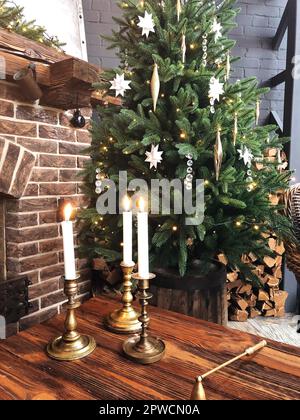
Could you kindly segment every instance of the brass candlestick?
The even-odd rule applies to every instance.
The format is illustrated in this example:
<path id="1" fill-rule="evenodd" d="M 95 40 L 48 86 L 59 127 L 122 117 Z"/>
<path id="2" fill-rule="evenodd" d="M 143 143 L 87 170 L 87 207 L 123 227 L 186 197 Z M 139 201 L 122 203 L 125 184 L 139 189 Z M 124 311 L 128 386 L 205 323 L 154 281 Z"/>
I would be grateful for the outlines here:
<path id="1" fill-rule="evenodd" d="M 148 302 L 153 296 L 148 292 L 149 286 L 149 281 L 155 277 L 155 274 L 150 274 L 148 278 L 141 278 L 138 274 L 133 276 L 134 279 L 138 280 L 139 284 L 139 297 L 142 309 L 142 313 L 139 319 L 142 325 L 142 331 L 140 336 L 131 337 L 123 344 L 123 351 L 129 359 L 135 362 L 146 365 L 147 364 L 151 364 L 161 360 L 165 353 L 165 343 L 161 340 L 155 338 L 148 335 L 148 328 L 150 320 L 147 310 Z"/>
<path id="2" fill-rule="evenodd" d="M 94 351 L 96 347 L 96 343 L 93 337 L 81 335 L 76 331 L 77 325 L 75 310 L 81 306 L 80 302 L 76 301 L 76 297 L 78 292 L 78 282 L 79 276 L 73 280 L 65 280 L 64 287 L 64 292 L 68 298 L 67 311 L 65 322 L 65 331 L 63 335 L 53 340 L 47 347 L 47 353 L 50 358 L 60 361 L 70 361 L 80 359 L 86 357 Z"/>
<path id="3" fill-rule="evenodd" d="M 191 400 L 207 400 L 206 395 L 203 384 L 203 380 L 209 376 L 220 370 L 221 370 L 239 360 L 244 357 L 253 355 L 260 350 L 267 346 L 267 342 L 264 340 L 256 345 L 245 350 L 245 352 L 239 355 L 225 363 L 200 376 L 196 378 L 196 382 L 193 388 L 191 396 Z"/>
<path id="4" fill-rule="evenodd" d="M 108 329 L 116 333 L 125 334 L 133 334 L 137 333 L 141 331 L 141 324 L 139 321 L 140 314 L 133 308 L 132 304 L 133 300 L 132 289 L 132 273 L 135 265 L 127 265 L 121 262 L 121 267 L 123 272 L 124 282 L 124 291 L 122 299 L 123 307 L 120 309 L 115 311 L 109 315 L 106 319 L 106 324 Z"/>

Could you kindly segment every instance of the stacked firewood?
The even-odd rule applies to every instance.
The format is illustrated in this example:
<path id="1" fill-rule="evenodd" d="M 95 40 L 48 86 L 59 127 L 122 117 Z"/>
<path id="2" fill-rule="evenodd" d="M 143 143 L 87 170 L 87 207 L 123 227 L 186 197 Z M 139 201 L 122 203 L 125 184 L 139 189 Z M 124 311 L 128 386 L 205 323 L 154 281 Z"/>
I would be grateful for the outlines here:
<path id="1" fill-rule="evenodd" d="M 256 267 L 253 271 L 258 277 L 262 285 L 261 288 L 255 286 L 242 280 L 241 272 L 237 271 L 229 272 L 227 276 L 228 284 L 227 286 L 228 292 L 227 296 L 229 309 L 229 320 L 243 322 L 250 318 L 255 318 L 260 315 L 268 317 L 283 317 L 285 314 L 285 305 L 288 293 L 279 289 L 282 278 L 282 261 L 285 250 L 283 243 L 279 243 L 274 237 L 269 237 L 269 247 L 274 253 L 274 258 L 267 256 L 262 260 L 258 259 L 254 254 L 250 254 L 242 258 L 244 263 L 254 265 Z"/>
<path id="2" fill-rule="evenodd" d="M 288 296 L 287 292 L 280 290 L 280 284 L 282 280 L 282 267 L 283 255 L 285 252 L 284 244 L 277 241 L 275 237 L 271 235 L 267 235 L 269 242 L 269 246 L 274 254 L 274 258 L 267 256 L 262 260 L 258 259 L 253 253 L 243 257 L 243 262 L 248 264 L 255 265 L 255 270 L 253 270 L 260 280 L 262 287 L 256 287 L 251 284 L 244 281 L 240 272 L 236 271 L 228 273 L 228 295 L 227 295 L 229 310 L 229 316 L 230 320 L 243 322 L 250 318 L 254 318 L 258 316 L 275 317 L 283 317 L 285 314 L 285 304 Z M 279 172 L 286 170 L 288 166 L 287 158 L 284 152 L 274 148 L 271 148 L 266 151 L 265 157 L 271 162 L 278 161 L 278 168 Z M 273 205 L 278 205 L 283 193 L 279 191 L 277 194 L 270 194 L 270 200 Z M 262 170 L 265 166 L 261 163 L 256 163 L 257 170 Z"/>

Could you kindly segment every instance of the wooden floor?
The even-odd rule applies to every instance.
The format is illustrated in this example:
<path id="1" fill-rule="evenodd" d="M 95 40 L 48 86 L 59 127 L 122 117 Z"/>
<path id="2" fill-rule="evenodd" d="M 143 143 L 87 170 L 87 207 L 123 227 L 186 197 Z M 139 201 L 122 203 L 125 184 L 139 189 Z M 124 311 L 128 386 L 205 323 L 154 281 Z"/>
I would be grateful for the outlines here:
<path id="1" fill-rule="evenodd" d="M 151 307 L 151 330 L 154 335 L 163 338 L 167 345 L 167 353 L 165 359 L 155 365 L 141 366 L 127 360 L 122 353 L 122 344 L 125 337 L 115 335 L 105 330 L 102 323 L 103 316 L 117 307 L 116 303 L 106 298 L 97 298 L 87 302 L 78 312 L 79 330 L 94 336 L 98 345 L 96 351 L 84 360 L 65 363 L 50 360 L 45 354 L 44 350 L 48 341 L 60 333 L 63 327 L 63 316 L 56 317 L 43 325 L 38 326 L 0 343 L 0 399 L 5 400 L 77 399 L 120 400 L 148 399 L 157 400 L 173 399 L 188 400 L 192 389 L 194 377 L 204 373 L 217 365 L 242 352 L 249 346 L 258 343 L 260 339 L 254 336 Z M 256 355 L 227 368 L 204 381 L 208 399 L 248 399 L 252 400 L 275 399 L 300 399 L 300 349 L 270 341 L 269 346 Z"/>
<path id="2" fill-rule="evenodd" d="M 262 337 L 283 343 L 300 347 L 300 333 L 297 333 L 298 321 L 300 317 L 293 314 L 286 314 L 286 316 L 282 318 L 271 318 L 259 317 L 254 319 L 250 319 L 246 322 L 229 322 L 228 327 L 241 331 L 250 333 Z"/>

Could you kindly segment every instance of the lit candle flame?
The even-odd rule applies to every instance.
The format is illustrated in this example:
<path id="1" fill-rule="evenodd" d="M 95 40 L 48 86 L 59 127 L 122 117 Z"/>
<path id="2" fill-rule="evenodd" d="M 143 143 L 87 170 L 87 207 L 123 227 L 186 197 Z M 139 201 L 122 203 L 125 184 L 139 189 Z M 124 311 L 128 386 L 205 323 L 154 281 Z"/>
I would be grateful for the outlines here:
<path id="1" fill-rule="evenodd" d="M 73 207 L 71 203 L 67 203 L 64 209 L 65 222 L 66 221 L 70 221 L 71 216 L 73 212 Z"/>
<path id="2" fill-rule="evenodd" d="M 146 204 L 145 200 L 141 197 L 139 200 L 138 205 L 140 213 L 141 212 L 145 212 Z"/>
<path id="3" fill-rule="evenodd" d="M 131 202 L 130 198 L 126 195 L 123 200 L 123 208 L 125 212 L 129 212 L 131 208 Z"/>

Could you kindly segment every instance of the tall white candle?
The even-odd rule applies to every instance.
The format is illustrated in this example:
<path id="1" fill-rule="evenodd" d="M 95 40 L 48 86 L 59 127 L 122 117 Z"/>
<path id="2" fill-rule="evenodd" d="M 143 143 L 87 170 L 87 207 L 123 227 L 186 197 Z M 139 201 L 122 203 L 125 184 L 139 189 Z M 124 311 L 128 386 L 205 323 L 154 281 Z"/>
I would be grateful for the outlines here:
<path id="1" fill-rule="evenodd" d="M 131 201 L 128 196 L 125 196 L 123 203 L 123 207 L 124 211 L 123 212 L 123 263 L 130 266 L 133 265 L 132 249 L 133 223 L 133 214 L 131 210 Z"/>
<path id="2" fill-rule="evenodd" d="M 139 276 L 145 279 L 149 277 L 149 246 L 148 223 L 148 214 L 145 210 L 145 201 L 141 198 L 139 202 L 139 210 L 137 215 L 138 219 L 138 264 Z"/>
<path id="3" fill-rule="evenodd" d="M 67 280 L 74 280 L 76 277 L 75 251 L 74 247 L 73 224 L 70 219 L 73 211 L 72 204 L 67 204 L 64 210 L 65 219 L 62 223 L 63 242 L 64 254 L 65 278 Z"/>

